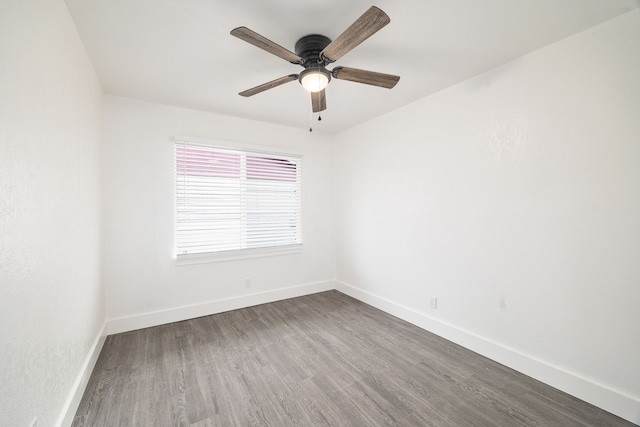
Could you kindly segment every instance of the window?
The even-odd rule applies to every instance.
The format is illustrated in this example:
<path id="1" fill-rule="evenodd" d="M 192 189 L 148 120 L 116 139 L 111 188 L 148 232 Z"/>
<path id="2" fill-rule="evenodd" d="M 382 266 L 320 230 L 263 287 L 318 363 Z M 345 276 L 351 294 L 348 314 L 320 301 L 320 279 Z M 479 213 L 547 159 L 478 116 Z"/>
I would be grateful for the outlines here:
<path id="1" fill-rule="evenodd" d="M 193 254 L 245 252 L 262 248 L 277 248 L 286 249 L 302 243 L 301 220 L 301 157 L 236 150 L 189 142 L 178 141 L 175 146 L 176 160 L 176 252 L 178 257 Z"/>

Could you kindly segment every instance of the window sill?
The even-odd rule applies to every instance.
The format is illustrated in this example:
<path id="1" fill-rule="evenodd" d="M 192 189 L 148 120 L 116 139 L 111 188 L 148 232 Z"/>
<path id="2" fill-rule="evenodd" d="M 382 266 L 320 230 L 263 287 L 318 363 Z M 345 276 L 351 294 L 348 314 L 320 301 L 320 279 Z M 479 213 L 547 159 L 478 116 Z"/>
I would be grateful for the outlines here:
<path id="1" fill-rule="evenodd" d="M 285 255 L 298 253 L 302 252 L 302 244 L 290 245 L 279 247 L 249 249 L 218 252 L 184 255 L 178 255 L 175 260 L 175 265 L 179 266 L 217 262 L 220 262 L 263 257 Z"/>

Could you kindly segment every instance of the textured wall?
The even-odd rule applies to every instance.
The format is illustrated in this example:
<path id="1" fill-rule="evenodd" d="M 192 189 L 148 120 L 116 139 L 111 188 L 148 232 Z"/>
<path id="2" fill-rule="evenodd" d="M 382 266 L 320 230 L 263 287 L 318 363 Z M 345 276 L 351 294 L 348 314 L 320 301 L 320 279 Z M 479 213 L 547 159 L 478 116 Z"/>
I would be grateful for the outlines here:
<path id="1" fill-rule="evenodd" d="M 39 426 L 53 426 L 57 421 L 74 382 L 104 320 L 104 298 L 101 283 L 100 250 L 100 150 L 102 114 L 102 90 L 63 1 L 2 1 L 0 17 L 0 362 L 0 426 L 28 426 L 37 417 Z"/>
<path id="2" fill-rule="evenodd" d="M 294 286 L 332 280 L 335 276 L 332 175 L 332 144 L 324 136 L 301 129 L 296 129 L 117 97 L 107 96 L 105 107 L 105 187 L 104 210 L 105 240 L 105 277 L 107 289 L 107 317 L 111 319 L 182 307 Z M 303 155 L 303 248 L 302 253 L 192 265 L 174 265 L 174 220 L 175 212 L 174 189 L 174 147 L 170 137 L 180 135 L 269 147 L 281 150 L 292 150 Z M 245 288 L 245 278 L 252 278 L 251 288 Z"/>
<path id="3" fill-rule="evenodd" d="M 338 280 L 424 314 L 640 401 L 640 309 L 640 36 L 640 12 L 634 11 L 509 63 L 342 134 L 336 144 L 337 173 Z M 429 296 L 438 296 L 438 309 L 429 309 Z"/>

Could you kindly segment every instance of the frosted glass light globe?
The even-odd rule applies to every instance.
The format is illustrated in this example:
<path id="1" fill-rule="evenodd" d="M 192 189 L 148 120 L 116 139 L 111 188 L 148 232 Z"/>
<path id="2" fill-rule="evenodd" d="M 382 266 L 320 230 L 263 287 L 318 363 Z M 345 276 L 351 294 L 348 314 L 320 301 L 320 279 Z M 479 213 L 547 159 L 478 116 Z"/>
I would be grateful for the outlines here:
<path id="1" fill-rule="evenodd" d="M 310 92 L 317 92 L 323 90 L 328 85 L 330 78 L 329 73 L 325 71 L 308 69 L 302 72 L 300 76 L 300 82 L 303 87 Z"/>

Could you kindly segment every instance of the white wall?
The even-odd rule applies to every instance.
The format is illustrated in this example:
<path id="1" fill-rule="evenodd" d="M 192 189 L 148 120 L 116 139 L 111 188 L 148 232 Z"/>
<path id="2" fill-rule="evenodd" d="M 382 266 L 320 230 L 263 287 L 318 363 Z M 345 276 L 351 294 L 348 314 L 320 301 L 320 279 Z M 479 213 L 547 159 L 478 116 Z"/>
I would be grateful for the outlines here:
<path id="1" fill-rule="evenodd" d="M 63 1 L 30 1 L 11 0 L 2 2 L 0 17 L 0 284 L 0 426 L 28 426 L 37 416 L 39 426 L 52 426 L 63 418 L 86 362 L 96 345 L 104 320 L 104 294 L 101 282 L 100 197 L 100 157 L 102 126 L 102 90 Z"/>
<path id="2" fill-rule="evenodd" d="M 594 385 L 601 397 L 609 390 L 630 404 L 618 412 L 640 423 L 640 91 L 640 13 L 636 10 L 341 134 L 336 142 L 337 228 L 337 277 L 339 288 L 382 306 L 393 307 L 455 336 L 466 336 L 478 348 L 502 348 L 493 353 L 521 355 L 535 368 L 536 363 L 553 368 L 547 380 L 558 385 L 563 372 Z M 438 297 L 438 308 L 429 309 L 429 296 Z M 615 402 L 597 401 L 614 411 Z"/>
<path id="3" fill-rule="evenodd" d="M 105 277 L 107 289 L 107 316 L 110 320 L 110 332 L 124 330 L 206 314 L 221 310 L 334 287 L 335 274 L 332 181 L 332 148 L 327 138 L 303 129 L 296 129 L 117 97 L 107 96 L 105 107 L 105 188 L 104 211 L 105 237 Z M 193 265 L 174 265 L 174 149 L 170 138 L 179 135 L 269 147 L 282 150 L 293 150 L 303 155 L 303 252 L 296 254 Z M 245 288 L 245 278 L 252 278 L 252 288 Z M 292 287 L 300 287 L 289 291 L 282 291 Z"/>

